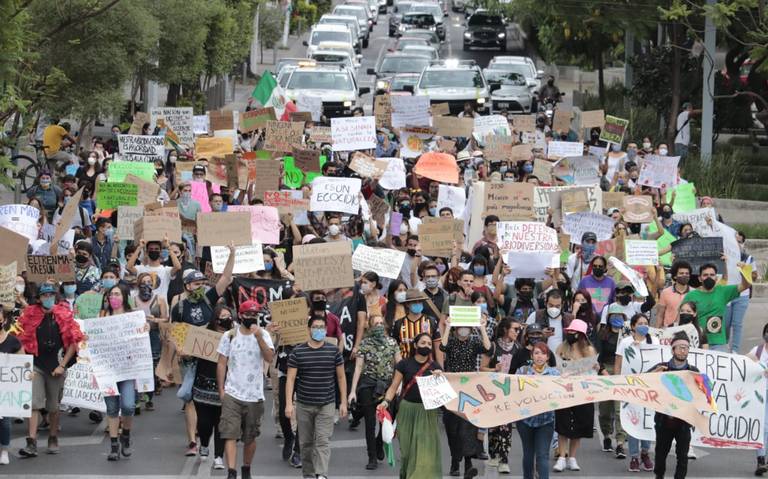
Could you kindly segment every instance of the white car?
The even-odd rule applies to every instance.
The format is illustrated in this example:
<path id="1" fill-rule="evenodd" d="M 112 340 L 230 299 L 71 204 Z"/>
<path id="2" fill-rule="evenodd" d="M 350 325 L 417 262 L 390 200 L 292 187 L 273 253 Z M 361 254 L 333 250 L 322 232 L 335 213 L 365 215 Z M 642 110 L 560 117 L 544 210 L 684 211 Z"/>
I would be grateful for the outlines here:
<path id="1" fill-rule="evenodd" d="M 355 44 L 355 49 L 357 53 L 362 53 L 362 47 L 365 37 L 365 32 L 361 31 L 356 17 L 347 15 L 337 15 L 325 14 L 319 19 L 318 24 L 338 24 L 347 26 L 353 34 L 353 38 L 357 38 L 357 42 Z"/>
<path id="2" fill-rule="evenodd" d="M 327 42 L 342 43 L 348 46 L 354 53 L 354 44 L 355 40 L 352 36 L 352 32 L 344 25 L 332 24 L 324 24 L 320 25 L 315 25 L 312 29 L 307 42 L 306 39 L 303 43 L 307 47 L 307 57 L 311 57 L 314 52 L 320 48 L 320 42 Z"/>
<path id="3" fill-rule="evenodd" d="M 322 61 L 317 58 L 317 54 L 328 51 L 341 52 L 345 53 L 352 62 L 354 68 L 358 68 L 360 65 L 360 60 L 362 59 L 362 55 L 356 54 L 353 47 L 350 47 L 349 43 L 332 41 L 321 41 L 317 48 L 309 58 L 313 58 L 317 61 Z"/>
<path id="4" fill-rule="evenodd" d="M 405 45 L 400 51 L 401 53 L 422 56 L 431 60 L 439 60 L 439 55 L 438 51 L 434 46 L 416 45 Z"/>
<path id="5" fill-rule="evenodd" d="M 462 61 L 451 59 L 435 62 L 424 70 L 416 86 L 413 90 L 414 95 L 428 95 L 431 104 L 448 103 L 451 114 L 459 114 L 464 108 L 465 103 L 470 102 L 478 113 L 487 113 L 489 108 L 491 89 L 485 79 L 481 70 L 472 60 Z"/>
<path id="6" fill-rule="evenodd" d="M 511 72 L 501 73 L 497 76 L 490 77 L 487 69 L 484 73 L 488 82 L 494 84 L 499 84 L 501 87 L 492 92 L 491 99 L 491 113 L 497 113 L 503 110 L 516 113 L 530 113 L 533 106 L 533 93 L 530 89 L 530 82 L 526 80 L 522 74 Z"/>
<path id="7" fill-rule="evenodd" d="M 510 56 L 506 55 L 493 57 L 488 65 L 488 69 L 495 70 L 504 70 L 512 72 L 523 73 L 527 81 L 533 82 L 532 89 L 537 92 L 541 86 L 541 80 L 544 74 L 543 70 L 538 70 L 534 61 L 530 57 L 524 56 Z M 527 68 L 523 69 L 511 65 L 523 65 Z"/>
<path id="8" fill-rule="evenodd" d="M 351 57 L 349 51 L 341 50 L 325 49 L 326 43 L 328 42 L 321 42 L 321 49 L 314 52 L 311 58 L 313 60 L 318 64 L 336 64 L 346 66 L 352 69 L 359 67 L 356 57 Z"/>
<path id="9" fill-rule="evenodd" d="M 370 92 L 370 87 L 358 88 L 355 76 L 352 70 L 342 65 L 318 65 L 306 67 L 300 66 L 292 71 L 285 90 L 286 96 L 291 100 L 295 102 L 300 95 L 306 95 L 322 98 L 324 115 L 328 117 L 341 116 L 350 116 L 354 108 L 363 105 L 359 97 Z"/>
<path id="10" fill-rule="evenodd" d="M 373 25 L 372 21 L 369 21 L 369 15 L 370 13 L 368 9 L 360 5 L 337 5 L 332 12 L 333 15 L 346 16 L 353 16 L 357 18 L 360 31 L 364 32 L 362 47 L 367 49 L 369 42 L 371 29 Z"/>

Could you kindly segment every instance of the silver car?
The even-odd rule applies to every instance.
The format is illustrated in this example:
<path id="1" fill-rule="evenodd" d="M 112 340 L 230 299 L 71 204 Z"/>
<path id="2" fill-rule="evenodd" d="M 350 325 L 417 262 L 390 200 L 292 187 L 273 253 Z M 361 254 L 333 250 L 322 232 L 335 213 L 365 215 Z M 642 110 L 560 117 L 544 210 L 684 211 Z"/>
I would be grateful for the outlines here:
<path id="1" fill-rule="evenodd" d="M 497 84 L 501 87 L 492 92 L 491 97 L 491 113 L 497 113 L 503 110 L 514 112 L 530 113 L 533 105 L 533 95 L 529 87 L 529 83 L 522 74 L 511 72 L 505 72 L 497 70 L 490 70 L 486 69 L 484 72 L 486 79 L 491 85 Z"/>

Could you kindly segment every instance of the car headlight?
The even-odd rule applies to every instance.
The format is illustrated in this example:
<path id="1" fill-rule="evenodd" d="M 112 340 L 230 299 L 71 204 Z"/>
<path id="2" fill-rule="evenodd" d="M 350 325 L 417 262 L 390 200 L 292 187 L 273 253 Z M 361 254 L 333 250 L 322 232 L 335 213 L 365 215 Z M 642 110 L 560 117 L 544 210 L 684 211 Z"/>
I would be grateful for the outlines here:
<path id="1" fill-rule="evenodd" d="M 478 100 L 477 98 L 477 103 L 480 104 L 484 104 L 486 101 L 486 99 L 484 98 L 479 98 Z"/>
<path id="2" fill-rule="evenodd" d="M 383 80 L 380 80 L 376 82 L 376 89 L 378 90 L 382 90 L 387 88 L 388 84 L 389 83 Z"/>
<path id="3" fill-rule="evenodd" d="M 467 39 L 471 38 L 471 33 L 469 32 L 465 32 L 464 34 L 464 38 L 468 38 Z"/>
<path id="4" fill-rule="evenodd" d="M 499 39 L 505 38 L 506 34 L 504 33 L 500 33 L 497 35 Z"/>
<path id="5" fill-rule="evenodd" d="M 343 104 L 344 107 L 351 107 L 353 104 L 353 102 L 351 101 L 345 101 Z"/>

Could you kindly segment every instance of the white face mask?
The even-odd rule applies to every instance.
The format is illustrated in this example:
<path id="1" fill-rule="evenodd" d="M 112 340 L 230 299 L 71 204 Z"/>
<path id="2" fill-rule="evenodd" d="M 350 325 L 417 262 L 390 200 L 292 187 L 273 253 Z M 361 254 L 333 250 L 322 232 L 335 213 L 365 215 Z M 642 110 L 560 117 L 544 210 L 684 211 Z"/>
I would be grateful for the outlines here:
<path id="1" fill-rule="evenodd" d="M 331 224 L 333 225 L 330 225 L 328 230 L 330 235 L 332 236 L 336 236 L 339 234 L 340 230 L 339 226 L 335 224 Z"/>
<path id="2" fill-rule="evenodd" d="M 25 289 L 25 284 L 19 283 L 20 284 L 15 284 L 15 290 L 20 294 L 24 293 Z"/>
<path id="3" fill-rule="evenodd" d="M 458 328 L 457 331 L 458 336 L 464 338 L 468 337 L 471 333 L 471 332 L 470 328 L 462 327 L 463 328 Z"/>
<path id="4" fill-rule="evenodd" d="M 555 318 L 559 316 L 561 312 L 560 308 L 550 307 L 548 308 L 547 309 L 547 314 L 548 314 L 550 318 Z"/>
<path id="5" fill-rule="evenodd" d="M 668 150 L 666 148 L 663 148 L 659 149 L 659 155 L 664 156 L 666 156 L 668 154 Z"/>
<path id="6" fill-rule="evenodd" d="M 92 157 L 89 157 L 87 161 L 89 165 L 93 166 L 94 165 L 96 164 L 96 159 Z"/>
<path id="7" fill-rule="evenodd" d="M 404 291 L 397 291 L 399 292 L 395 292 L 394 296 L 395 300 L 397 303 L 401 303 L 405 302 L 406 298 L 406 292 Z"/>

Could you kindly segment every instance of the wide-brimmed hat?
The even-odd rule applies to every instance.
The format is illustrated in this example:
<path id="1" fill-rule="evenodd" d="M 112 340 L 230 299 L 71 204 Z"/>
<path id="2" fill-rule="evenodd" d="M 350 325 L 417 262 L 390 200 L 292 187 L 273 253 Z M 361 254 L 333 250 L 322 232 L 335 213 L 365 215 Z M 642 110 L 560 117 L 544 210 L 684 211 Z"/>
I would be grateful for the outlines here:
<path id="1" fill-rule="evenodd" d="M 428 299 L 426 295 L 419 289 L 412 288 L 407 290 L 406 297 L 404 302 L 421 301 Z"/>

